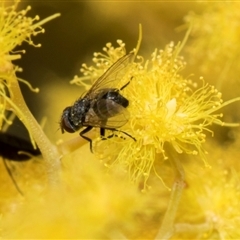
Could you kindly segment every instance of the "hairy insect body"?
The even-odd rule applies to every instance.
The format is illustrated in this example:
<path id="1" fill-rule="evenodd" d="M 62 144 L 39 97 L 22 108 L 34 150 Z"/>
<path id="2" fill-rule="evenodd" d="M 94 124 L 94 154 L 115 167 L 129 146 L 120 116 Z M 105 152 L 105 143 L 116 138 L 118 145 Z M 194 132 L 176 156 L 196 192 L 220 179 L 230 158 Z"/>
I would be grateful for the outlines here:
<path id="1" fill-rule="evenodd" d="M 89 110 L 91 106 L 91 101 L 88 99 L 86 97 L 75 102 L 73 106 L 71 108 L 71 113 L 69 117 L 69 119 L 73 124 L 75 128 L 77 130 L 84 126 L 86 115 Z"/>
<path id="2" fill-rule="evenodd" d="M 62 132 L 66 131 L 72 133 L 77 131 L 83 127 L 86 127 L 80 132 L 80 136 L 90 142 L 90 148 L 92 152 L 92 140 L 84 135 L 94 127 L 100 128 L 101 137 L 104 137 L 105 129 L 115 131 L 121 132 L 134 139 L 133 137 L 126 133 L 117 129 L 126 124 L 129 118 L 129 114 L 126 108 L 129 106 L 129 101 L 119 93 L 130 83 L 131 79 L 123 86 L 120 89 L 116 88 L 116 84 L 122 79 L 130 67 L 134 54 L 131 53 L 124 56 L 116 62 L 96 81 L 85 95 L 80 98 L 71 106 L 65 108 L 61 116 L 60 125 Z"/>

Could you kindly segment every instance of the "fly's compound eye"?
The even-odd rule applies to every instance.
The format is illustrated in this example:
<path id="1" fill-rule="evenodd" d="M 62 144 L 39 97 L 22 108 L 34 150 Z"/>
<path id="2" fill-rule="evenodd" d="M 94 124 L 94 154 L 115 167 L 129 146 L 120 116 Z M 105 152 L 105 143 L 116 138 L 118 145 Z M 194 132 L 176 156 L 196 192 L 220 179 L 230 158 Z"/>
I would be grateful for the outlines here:
<path id="1" fill-rule="evenodd" d="M 72 123 L 70 122 L 69 117 L 70 112 L 71 108 L 72 107 L 69 107 L 65 108 L 62 115 L 60 124 L 62 133 L 64 133 L 64 130 L 70 133 L 74 133 L 76 131 Z"/>

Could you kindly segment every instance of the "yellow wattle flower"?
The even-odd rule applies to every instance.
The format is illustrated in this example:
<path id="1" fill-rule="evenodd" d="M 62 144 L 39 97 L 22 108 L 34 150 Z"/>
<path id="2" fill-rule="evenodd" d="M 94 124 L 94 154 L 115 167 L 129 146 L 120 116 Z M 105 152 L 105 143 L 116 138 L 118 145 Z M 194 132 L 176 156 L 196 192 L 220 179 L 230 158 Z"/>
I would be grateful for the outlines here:
<path id="1" fill-rule="evenodd" d="M 0 3 L 0 130 L 4 131 L 2 129 L 4 121 L 8 124 L 13 123 L 6 116 L 9 112 L 13 113 L 22 121 L 29 133 L 30 138 L 33 145 L 36 146 L 35 141 L 41 150 L 41 152 L 45 159 L 49 164 L 47 171 L 52 173 L 48 176 L 56 174 L 56 170 L 59 165 L 59 159 L 60 157 L 55 146 L 52 145 L 35 119 L 32 115 L 27 106 L 22 95 L 19 85 L 19 81 L 23 82 L 29 86 L 31 90 L 38 91 L 38 89 L 33 89 L 27 81 L 17 78 L 16 73 L 22 69 L 15 65 L 11 61 L 21 58 L 21 53 L 25 53 L 24 49 L 17 52 L 13 52 L 15 47 L 22 44 L 25 41 L 36 47 L 40 47 L 40 44 L 34 44 L 31 37 L 44 32 L 44 30 L 41 26 L 47 22 L 61 15 L 59 14 L 55 14 L 40 21 L 38 16 L 32 18 L 27 16 L 28 11 L 32 8 L 29 6 L 23 10 L 17 10 L 18 6 L 19 0 L 15 0 L 12 5 L 9 5 L 4 1 Z M 52 181 L 56 181 L 55 177 L 51 177 Z"/>
<path id="2" fill-rule="evenodd" d="M 211 156 L 212 160 L 217 162 L 220 166 L 220 175 L 216 170 L 209 173 L 204 171 L 193 180 L 188 182 L 189 173 L 186 180 L 176 174 L 171 194 L 175 192 L 170 198 L 168 207 L 166 189 L 155 187 L 153 191 L 143 194 L 126 180 L 125 175 L 116 168 L 110 174 L 106 175 L 99 163 L 85 156 L 89 151 L 89 145 L 62 158 L 63 168 L 59 178 L 58 173 L 58 166 L 59 154 L 54 154 L 55 146 L 51 145 L 45 138 L 41 128 L 34 124 L 24 105 L 24 115 L 18 105 L 14 105 L 6 94 L 6 87 L 12 95 L 16 97 L 16 89 L 12 92 L 12 85 L 17 83 L 13 66 L 7 57 L 12 55 L 7 54 L 1 60 L 0 73 L 4 81 L 0 82 L 0 114 L 11 105 L 19 115 L 26 118 L 26 122 L 30 122 L 30 128 L 35 131 L 34 137 L 38 140 L 48 169 L 50 173 L 48 177 L 56 185 L 42 183 L 43 176 L 36 177 L 36 166 L 27 168 L 31 173 L 31 177 L 20 178 L 20 183 L 30 183 L 23 200 L 3 198 L 7 206 L 0 216 L 0 234 L 2 238 L 60 238 L 131 239 L 135 238 L 150 239 L 142 233 L 147 232 L 151 239 L 161 239 L 168 233 L 180 234 L 189 227 L 184 238 L 189 239 L 193 234 L 189 225 L 198 221 L 197 213 L 207 218 L 203 232 L 197 225 L 196 238 L 200 238 L 208 230 L 217 231 L 221 239 L 238 237 L 239 204 L 238 177 L 233 171 L 226 173 L 224 164 L 220 165 L 216 158 Z M 201 78 L 199 82 L 193 82 L 189 79 L 184 78 L 180 73 L 187 63 L 178 55 L 182 46 L 171 43 L 163 50 L 155 50 L 148 61 L 139 56 L 132 64 L 130 69 L 116 87 L 119 88 L 130 81 L 129 85 L 121 92 L 130 102 L 128 109 L 130 115 L 128 123 L 120 129 L 135 138 L 136 142 L 131 138 L 120 132 L 114 132 L 118 136 L 103 141 L 98 138 L 94 143 L 96 155 L 109 167 L 116 163 L 123 165 L 128 170 L 131 180 L 145 183 L 152 172 L 159 170 L 156 165 L 168 158 L 174 163 L 182 161 L 181 155 L 200 156 L 207 166 L 206 153 L 203 144 L 206 138 L 206 131 L 211 133 L 210 125 L 214 123 L 224 125 L 220 119 L 222 115 L 216 111 L 239 98 L 223 103 L 220 93 Z M 94 60 L 97 66 L 91 67 L 84 65 L 81 72 L 85 75 L 72 81 L 88 88 L 92 85 L 84 81 L 89 79 L 93 82 L 116 61 L 121 57 L 126 54 L 125 45 L 122 41 L 118 40 L 119 47 L 114 48 L 109 42 L 104 49 L 104 53 L 94 53 Z M 173 225 L 174 220 L 181 194 L 189 190 L 179 209 L 177 222 L 184 223 Z M 152 225 L 166 231 L 156 237 L 157 229 L 151 234 Z M 198 202 L 200 210 L 191 205 L 194 201 Z M 198 169 L 195 161 L 190 161 L 194 170 Z M 181 172 L 182 168 L 177 165 L 174 170 Z M 12 97 L 16 104 L 22 99 Z M 166 145 L 171 145 L 172 155 Z M 173 181 L 170 173 L 167 180 Z M 2 191 L 3 196 L 8 192 Z M 227 163 L 230 158 L 225 158 Z M 218 181 L 221 176 L 223 181 Z M 163 218 L 164 212 L 167 217 Z"/>
<path id="3" fill-rule="evenodd" d="M 203 147 L 206 137 L 206 132 L 212 132 L 209 127 L 212 123 L 224 125 L 220 118 L 223 114 L 215 112 L 228 103 L 223 104 L 220 93 L 212 86 L 208 84 L 200 77 L 199 83 L 184 78 L 179 72 L 186 66 L 184 59 L 178 56 L 181 46 L 175 46 L 172 42 L 163 50 L 155 50 L 152 54 L 150 59 L 145 61 L 142 56 L 137 56 L 130 69 L 126 74 L 117 87 L 119 88 L 130 81 L 130 84 L 121 92 L 130 102 L 128 109 L 130 116 L 128 123 L 120 129 L 135 138 L 136 142 L 131 138 L 121 133 L 116 133 L 117 137 L 111 138 L 106 141 L 99 140 L 95 144 L 95 149 L 99 158 L 105 162 L 106 166 L 110 166 L 114 163 L 120 163 L 128 169 L 130 174 L 130 178 L 134 181 L 146 181 L 154 167 L 154 162 L 161 162 L 169 157 L 164 145 L 167 141 L 178 154 L 184 153 L 192 155 L 199 155 L 207 167 L 206 152 Z M 88 67 L 85 63 L 81 71 L 85 77 L 75 77 L 72 82 L 89 88 L 90 85 L 86 84 L 85 80 L 91 79 L 92 82 L 104 73 L 117 59 L 126 54 L 125 45 L 122 41 L 118 40 L 119 47 L 114 48 L 109 42 L 103 50 L 106 53 L 94 53 L 94 61 L 96 66 Z"/>
<path id="4" fill-rule="evenodd" d="M 191 12 L 185 16 L 185 20 L 187 23 L 192 25 L 191 39 L 186 47 L 188 54 L 189 63 L 198 71 L 205 76 L 205 78 L 213 84 L 224 93 L 225 97 L 230 98 L 234 95 L 239 95 L 238 89 L 239 81 L 239 67 L 240 55 L 239 46 L 240 36 L 239 32 L 240 18 L 240 11 L 239 13 L 240 3 L 237 1 L 232 2 L 222 1 L 217 1 L 215 2 L 207 2 L 201 4 L 205 6 L 205 10 L 201 14 L 197 13 Z"/>
<path id="5" fill-rule="evenodd" d="M 208 142 L 208 149 L 214 149 L 209 160 L 210 164 L 214 166 L 212 169 L 207 170 L 200 167 L 200 165 L 195 162 L 188 163 L 185 170 L 189 173 L 186 178 L 187 183 L 187 187 L 185 191 L 183 191 L 182 199 L 179 207 L 175 226 L 176 232 L 173 237 L 173 239 L 189 239 L 190 233 L 193 239 L 199 238 L 202 239 L 240 239 L 239 222 L 240 208 L 239 197 L 240 193 L 239 182 L 239 140 L 227 147 L 220 146 L 212 141 Z"/>

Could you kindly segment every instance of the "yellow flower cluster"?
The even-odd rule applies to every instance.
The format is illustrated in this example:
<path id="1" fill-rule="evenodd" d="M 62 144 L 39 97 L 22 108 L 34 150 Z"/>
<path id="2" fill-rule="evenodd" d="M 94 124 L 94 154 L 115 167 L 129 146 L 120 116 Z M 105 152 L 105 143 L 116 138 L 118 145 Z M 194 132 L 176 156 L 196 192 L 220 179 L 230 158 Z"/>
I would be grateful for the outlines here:
<path id="1" fill-rule="evenodd" d="M 238 47 L 240 39 L 239 28 L 240 15 L 239 11 L 240 5 L 238 1 L 232 2 L 223 2 L 213 2 L 205 3 L 205 12 L 198 14 L 191 12 L 185 17 L 185 21 L 193 26 L 191 34 L 192 36 L 192 41 L 188 44 L 187 48 L 189 55 L 189 64 L 196 64 L 196 71 L 201 71 L 201 74 L 208 75 L 211 82 L 219 88 L 228 86 L 229 80 L 234 85 L 234 80 L 238 82 L 238 78 L 236 74 L 239 70 L 240 52 Z M 225 92 L 228 94 L 229 90 Z M 224 80 L 228 79 L 228 81 Z"/>
<path id="2" fill-rule="evenodd" d="M 31 38 L 32 35 L 35 36 L 39 33 L 43 33 L 44 29 L 40 26 L 36 28 L 33 23 L 39 20 L 39 15 L 34 18 L 28 17 L 26 16 L 31 7 L 29 6 L 25 9 L 17 12 L 17 8 L 19 0 L 12 5 L 7 7 L 2 6 L 4 5 L 3 1 L 1 4 L 0 13 L 1 18 L 0 22 L 1 30 L 1 40 L 0 44 L 1 48 L 1 54 L 7 54 L 14 49 L 17 45 L 21 45 L 25 41 L 34 46 L 38 47 L 42 46 L 39 44 L 35 45 Z"/>
<path id="3" fill-rule="evenodd" d="M 35 36 L 40 33 L 45 32 L 41 25 L 36 24 L 34 27 L 34 23 L 39 20 L 39 15 L 34 18 L 27 17 L 26 15 L 31 8 L 29 5 L 25 10 L 17 11 L 17 7 L 20 0 L 15 0 L 13 5 L 7 6 L 5 2 L 1 2 L 0 9 L 0 70 L 0 78 L 7 81 L 9 77 L 8 76 L 14 67 L 10 61 L 15 60 L 21 58 L 21 55 L 18 53 L 25 53 L 24 50 L 17 52 L 13 51 L 16 46 L 21 45 L 25 41 L 32 45 L 39 48 L 42 44 L 34 44 L 30 36 Z M 20 70 L 22 69 L 17 69 L 15 66 L 15 70 Z M 1 85 L 3 84 L 1 81 Z M 5 84 L 9 84 L 8 82 Z"/>
<path id="4" fill-rule="evenodd" d="M 63 155 L 60 166 L 60 149 L 50 142 L 25 105 L 15 73 L 21 69 L 13 65 L 11 61 L 20 58 L 22 52 L 13 52 L 13 48 L 25 41 L 32 45 L 37 46 L 32 42 L 31 37 L 43 32 L 41 25 L 59 15 L 55 15 L 35 24 L 39 17 L 31 18 L 26 16 L 30 8 L 17 12 L 18 1 L 8 7 L 1 3 L 0 16 L 0 128 L 4 122 L 12 123 L 5 115 L 6 111 L 14 111 L 29 130 L 41 151 L 43 160 L 37 167 L 34 161 L 15 169 L 19 174 L 17 178 L 19 186 L 23 188 L 24 198 L 16 197 L 14 186 L 10 189 L 6 179 L 10 180 L 0 160 L 1 181 L 0 222 L 0 238 L 43 238 L 118 239 L 211 239 L 239 238 L 239 166 L 238 162 L 239 142 L 235 144 L 236 153 L 215 145 L 210 141 L 206 141 L 208 135 L 213 136 L 212 124 L 231 126 L 238 126 L 238 124 L 227 124 L 221 120 L 223 107 L 235 101 L 239 101 L 240 97 L 227 101 L 222 101 L 222 94 L 201 77 L 195 82 L 181 72 L 186 66 L 186 62 L 179 54 L 186 42 L 186 36 L 182 42 L 176 45 L 171 41 L 163 50 L 155 49 L 148 59 L 138 55 L 139 45 L 132 51 L 134 56 L 124 70 L 124 75 L 114 86 L 119 89 L 129 83 L 120 93 L 130 102 L 126 110 L 127 123 L 116 131 L 106 130 L 106 137 L 116 135 L 104 140 L 99 137 L 99 129 L 96 129 L 96 137 L 94 141 L 94 155 L 89 156 L 89 145 L 87 144 L 76 150 L 62 151 Z M 108 42 L 102 52 L 94 53 L 94 66 L 81 65 L 82 77 L 75 76 L 71 82 L 83 86 L 89 90 L 93 83 L 116 62 L 127 53 L 124 42 L 118 39 L 116 48 Z M 223 16 L 227 19 L 226 9 L 218 5 L 218 16 L 213 13 L 201 16 L 193 27 L 193 34 L 209 32 L 209 36 L 213 30 L 207 21 L 214 22 L 216 26 Z M 208 51 L 207 55 L 210 60 L 220 58 L 224 63 L 224 56 L 231 58 L 230 54 L 222 55 L 215 38 L 213 42 L 204 41 L 203 37 L 191 52 L 193 56 L 206 54 L 203 50 L 210 43 L 217 46 L 212 53 Z M 232 43 L 237 44 L 236 22 L 231 28 L 229 36 Z M 200 161 L 188 161 L 196 158 L 202 159 L 205 166 L 214 165 L 214 168 L 202 168 Z M 171 191 L 163 187 L 159 187 L 159 178 L 163 179 L 165 185 L 172 186 Z M 144 193 L 138 190 L 149 185 L 154 187 Z M 61 144 L 67 148 L 71 144 L 66 141 Z M 207 159 L 206 155 L 212 148 L 211 158 Z M 105 166 L 112 169 L 106 175 Z M 138 182 L 137 186 L 129 183 L 129 179 L 133 182 Z M 215 30 L 221 35 L 221 26 Z M 237 20 L 237 11 L 232 15 Z M 24 168 L 27 174 L 20 174 Z M 228 44 L 229 52 L 233 44 Z M 206 61 L 206 69 L 209 65 L 210 61 Z M 187 20 L 192 21 L 190 14 Z M 95 156 L 102 161 L 96 161 Z M 184 168 L 180 165 L 184 161 Z M 74 146 L 75 140 L 71 139 Z M 186 162 L 186 156 L 190 157 Z"/>
<path id="5" fill-rule="evenodd" d="M 124 237 L 125 234 L 133 234 L 141 225 L 136 220 L 136 216 L 143 213 L 145 201 L 141 193 L 136 189 L 134 185 L 130 185 L 125 181 L 118 182 L 124 176 L 116 172 L 108 175 L 105 174 L 100 164 L 93 160 L 86 159 L 79 164 L 79 158 L 69 164 L 65 170 L 61 175 L 61 183 L 57 188 L 43 186 L 40 180 L 33 185 L 24 185 L 25 200 L 16 200 L 8 199 L 7 207 L 12 205 L 13 210 L 4 210 L 5 214 L 2 222 L 0 216 L 0 236 L 4 238 L 11 238 L 26 239 L 30 238 L 39 239 L 67 239 L 71 238 L 84 239 L 118 239 Z M 41 176 L 37 175 L 39 179 L 43 180 Z M 36 168 L 31 170 L 35 172 Z M 13 216 L 11 211 L 15 212 Z"/>
<path id="6" fill-rule="evenodd" d="M 208 162 L 215 168 L 207 170 L 202 169 L 200 165 L 195 162 L 192 162 L 186 166 L 186 171 L 189 173 L 186 178 L 187 183 L 187 187 L 183 194 L 181 202 L 179 206 L 179 213 L 176 220 L 176 235 L 173 236 L 173 239 L 189 239 L 189 236 L 199 236 L 200 239 L 239 239 L 240 237 L 238 226 L 240 212 L 238 199 L 240 194 L 239 181 L 239 165 L 238 163 L 239 153 L 238 149 L 239 145 L 239 140 L 233 146 L 226 148 L 219 148 L 219 146 L 211 142 L 211 143 L 208 147 L 215 150 L 211 152 L 211 157 Z"/>
<path id="7" fill-rule="evenodd" d="M 98 141 L 96 148 L 99 157 L 107 164 L 114 162 L 119 162 L 131 171 L 130 178 L 135 181 L 144 178 L 146 182 L 155 161 L 161 161 L 167 159 L 168 155 L 164 149 L 164 144 L 168 141 L 179 154 L 184 153 L 200 156 L 206 165 L 208 165 L 205 155 L 206 153 L 203 147 L 206 136 L 206 132 L 211 132 L 209 126 L 214 123 L 224 125 L 219 118 L 223 115 L 215 112 L 222 107 L 222 103 L 221 94 L 212 86 L 206 83 L 201 76 L 200 82 L 194 82 L 189 79 L 185 79 L 179 72 L 184 68 L 186 64 L 182 58 L 178 56 L 180 45 L 175 46 L 172 42 L 163 50 L 155 50 L 151 56 L 150 60 L 144 61 L 142 56 L 137 56 L 129 71 L 116 87 L 122 86 L 130 80 L 130 84 L 124 89 L 122 94 L 129 100 L 130 104 L 128 108 L 130 115 L 129 122 L 121 129 L 135 138 L 136 142 L 120 133 L 122 138 L 111 138 L 107 141 Z M 109 42 L 103 50 L 106 53 L 95 53 L 93 61 L 97 64 L 88 68 L 84 63 L 82 70 L 84 77 L 75 77 L 72 83 L 75 83 L 86 86 L 85 80 L 89 79 L 93 80 L 97 78 L 113 64 L 117 59 L 126 54 L 125 45 L 121 40 L 118 40 L 119 47 L 114 48 Z"/>
<path id="8" fill-rule="evenodd" d="M 18 82 L 19 81 L 23 82 L 29 86 L 31 90 L 33 90 L 28 82 L 22 79 L 16 78 L 16 72 L 21 70 L 18 66 L 13 65 L 11 61 L 18 59 L 21 57 L 20 53 L 24 53 L 24 50 L 18 52 L 14 52 L 15 47 L 25 41 L 36 47 L 42 46 L 39 44 L 35 45 L 30 37 L 45 32 L 41 25 L 59 16 L 61 14 L 56 14 L 44 19 L 44 20 L 37 22 L 39 19 L 38 15 L 34 18 L 25 16 L 32 7 L 27 7 L 25 10 L 17 11 L 19 0 L 15 0 L 13 4 L 9 6 L 4 2 L 0 2 L 0 81 L 0 130 L 5 120 L 6 124 L 11 124 L 11 121 L 6 118 L 6 111 L 12 112 L 23 122 L 29 133 L 32 144 L 35 146 L 35 141 L 41 150 L 42 154 L 45 155 L 45 159 L 51 158 L 49 169 L 51 169 L 54 164 L 53 162 L 58 161 L 59 157 L 56 150 L 44 134 L 41 128 L 27 107 L 22 95 Z M 38 91 L 38 88 L 33 91 Z"/>
<path id="9" fill-rule="evenodd" d="M 13 50 L 17 45 L 21 45 L 22 41 L 27 41 L 28 43 L 34 45 L 31 39 L 31 35 L 37 35 L 39 32 L 43 32 L 44 29 L 36 30 L 32 23 L 39 19 L 38 15 L 33 19 L 26 16 L 27 12 L 32 8 L 30 6 L 25 9 L 26 10 L 18 11 L 16 9 L 18 5 L 19 1 L 15 1 L 13 5 L 5 6 L 7 3 L 1 2 L 0 7 L 0 129 L 3 124 L 5 120 L 9 125 L 12 122 L 7 120 L 5 110 L 12 111 L 18 114 L 21 118 L 25 118 L 21 112 L 18 108 L 14 103 L 11 98 L 14 98 L 11 88 L 11 84 L 15 76 L 15 71 L 21 71 L 21 69 L 13 65 L 11 61 L 18 59 L 22 56 L 18 53 L 24 53 L 24 50 L 15 53 Z"/>
<path id="10" fill-rule="evenodd" d="M 12 61 L 21 58 L 21 53 L 25 53 L 25 50 L 19 51 L 14 52 L 14 48 L 19 45 L 20 45 L 25 41 L 32 45 L 39 48 L 42 44 L 34 44 L 31 38 L 32 36 L 36 36 L 40 33 L 44 33 L 44 29 L 40 26 L 60 14 L 53 15 L 47 18 L 40 22 L 36 22 L 40 19 L 38 15 L 33 18 L 26 16 L 31 7 L 29 6 L 25 9 L 20 11 L 16 10 L 20 1 L 19 0 L 15 0 L 13 5 L 8 6 L 4 1 L 0 3 L 0 128 L 2 125 L 4 119 L 9 124 L 12 122 L 8 122 L 5 116 L 5 110 L 13 111 L 24 121 L 25 116 L 24 115 L 14 102 L 14 98 L 18 97 L 16 95 L 15 97 L 11 88 L 15 78 L 15 74 L 17 71 L 21 71 L 21 68 L 12 64 Z M 38 92 L 40 89 L 33 89 L 30 84 L 26 81 L 18 78 L 18 81 L 24 82 L 33 91 Z M 28 125 L 26 120 L 24 125 Z"/>

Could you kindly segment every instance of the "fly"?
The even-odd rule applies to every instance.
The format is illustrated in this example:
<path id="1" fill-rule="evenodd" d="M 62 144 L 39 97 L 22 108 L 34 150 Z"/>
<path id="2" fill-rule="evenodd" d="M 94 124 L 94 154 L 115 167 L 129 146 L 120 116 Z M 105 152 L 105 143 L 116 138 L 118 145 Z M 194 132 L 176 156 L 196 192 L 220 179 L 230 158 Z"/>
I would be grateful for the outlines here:
<path id="1" fill-rule="evenodd" d="M 95 82 L 90 89 L 84 96 L 80 98 L 71 106 L 66 107 L 63 111 L 60 122 L 60 126 L 63 134 L 65 130 L 66 132 L 73 133 L 84 127 L 86 128 L 80 132 L 80 136 L 89 142 L 91 153 L 92 151 L 92 140 L 84 135 L 85 134 L 95 127 L 100 128 L 100 135 L 104 140 L 105 130 L 119 131 L 130 137 L 135 141 L 137 140 L 127 133 L 116 129 L 126 124 L 129 118 L 129 114 L 126 108 L 128 107 L 129 103 L 128 99 L 121 95 L 120 91 L 124 89 L 130 82 L 130 81 L 119 89 L 115 87 L 117 82 L 122 79 L 131 64 L 134 54 L 130 53 L 122 57 L 116 62 L 99 78 Z M 115 135 L 111 135 L 106 138 L 108 138 Z"/>

